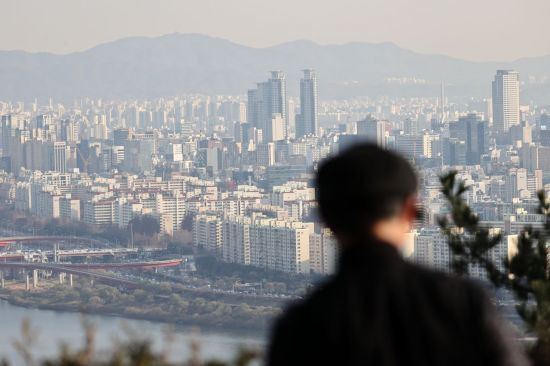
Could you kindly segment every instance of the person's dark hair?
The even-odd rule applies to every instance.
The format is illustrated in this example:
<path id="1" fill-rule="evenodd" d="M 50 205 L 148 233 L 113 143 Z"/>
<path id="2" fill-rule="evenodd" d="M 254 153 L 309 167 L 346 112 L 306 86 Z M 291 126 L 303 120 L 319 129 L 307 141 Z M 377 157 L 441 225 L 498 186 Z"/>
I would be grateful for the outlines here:
<path id="1" fill-rule="evenodd" d="M 406 200 L 416 193 L 418 184 L 414 170 L 407 160 L 396 153 L 379 147 L 371 143 L 359 143 L 323 161 L 319 166 L 316 179 L 316 189 L 320 215 L 325 224 L 337 235 L 350 235 L 354 236 L 367 234 L 373 223 L 381 219 L 388 218 L 399 212 Z"/>

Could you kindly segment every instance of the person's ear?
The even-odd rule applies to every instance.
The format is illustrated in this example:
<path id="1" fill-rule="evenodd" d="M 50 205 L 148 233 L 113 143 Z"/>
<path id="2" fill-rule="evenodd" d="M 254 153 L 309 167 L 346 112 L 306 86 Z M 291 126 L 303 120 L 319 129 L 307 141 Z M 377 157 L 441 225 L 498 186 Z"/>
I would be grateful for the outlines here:
<path id="1" fill-rule="evenodd" d="M 417 204 L 417 199 L 416 195 L 411 195 L 405 202 L 403 211 L 406 220 L 412 223 L 413 222 L 419 219 L 419 216 L 421 216 L 421 208 L 420 210 Z"/>

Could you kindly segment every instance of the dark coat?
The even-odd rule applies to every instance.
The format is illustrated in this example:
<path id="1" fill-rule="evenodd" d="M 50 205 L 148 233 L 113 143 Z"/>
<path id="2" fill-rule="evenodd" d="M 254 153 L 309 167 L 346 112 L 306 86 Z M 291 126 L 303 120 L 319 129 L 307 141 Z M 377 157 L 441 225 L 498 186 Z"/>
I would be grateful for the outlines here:
<path id="1" fill-rule="evenodd" d="M 366 245 L 356 245 L 343 252 L 338 273 L 304 301 L 291 307 L 276 324 L 273 332 L 267 360 L 268 366 L 311 365 L 375 365 L 382 366 L 405 365 L 409 366 L 422 365 L 468 366 L 477 365 L 527 365 L 524 357 L 518 350 L 519 346 L 505 336 L 492 304 L 484 290 L 472 282 L 419 267 L 404 260 L 393 246 L 379 242 Z"/>

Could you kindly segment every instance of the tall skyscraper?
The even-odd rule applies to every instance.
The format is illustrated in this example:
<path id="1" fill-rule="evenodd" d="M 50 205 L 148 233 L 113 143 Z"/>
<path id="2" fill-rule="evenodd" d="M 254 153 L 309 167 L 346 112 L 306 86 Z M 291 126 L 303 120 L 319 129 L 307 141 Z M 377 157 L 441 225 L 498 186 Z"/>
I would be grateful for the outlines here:
<path id="1" fill-rule="evenodd" d="M 318 122 L 317 85 L 317 80 L 315 70 L 308 69 L 303 70 L 304 74 L 303 78 L 300 81 L 300 107 L 301 111 L 296 122 L 296 137 L 299 138 L 308 135 L 313 135 L 317 134 Z"/>
<path id="2" fill-rule="evenodd" d="M 460 118 L 464 120 L 466 132 L 466 163 L 469 165 L 473 165 L 480 164 L 482 155 L 486 153 L 488 149 L 488 139 L 487 122 L 479 120 L 478 116 L 475 114 L 469 114 L 468 116 Z"/>
<path id="3" fill-rule="evenodd" d="M 281 71 L 271 71 L 271 77 L 268 81 L 269 87 L 269 96 L 268 103 L 271 114 L 280 113 L 286 121 L 287 117 L 287 105 L 286 82 L 285 74 Z"/>
<path id="4" fill-rule="evenodd" d="M 496 132 L 508 132 L 509 128 L 520 123 L 519 96 L 519 73 L 511 70 L 497 70 L 494 81 L 492 83 L 493 118 L 493 126 Z"/>
<path id="5" fill-rule="evenodd" d="M 260 89 L 260 84 L 258 84 L 258 89 L 252 89 L 248 90 L 247 97 L 247 118 L 246 122 L 253 127 L 258 128 L 261 118 L 260 118 L 262 103 Z"/>
<path id="6" fill-rule="evenodd" d="M 12 116 L 10 114 L 1 116 L 1 124 L 0 129 L 1 127 L 2 156 L 6 157 L 10 157 L 10 145 L 12 137 L 16 133 L 15 132 L 12 126 Z"/>
<path id="7" fill-rule="evenodd" d="M 81 172 L 87 173 L 89 172 L 88 168 L 90 159 L 91 151 L 88 140 L 84 139 L 76 144 L 77 160 L 77 166 Z"/>
<path id="8" fill-rule="evenodd" d="M 546 146 L 550 146 L 550 114 L 542 114 L 540 118 L 540 137 L 541 145 Z"/>
<path id="9" fill-rule="evenodd" d="M 287 122 L 288 127 L 287 136 L 292 138 L 295 137 L 296 133 L 296 117 L 297 119 L 296 110 L 296 102 L 293 98 L 289 98 L 287 102 L 287 113 L 288 117 Z"/>
<path id="10" fill-rule="evenodd" d="M 272 121 L 275 115 L 280 115 L 283 120 L 283 128 L 284 138 L 286 138 L 288 130 L 287 100 L 286 93 L 286 81 L 284 73 L 280 71 L 272 71 L 270 79 L 266 82 L 258 83 L 257 89 L 248 90 L 248 97 L 247 122 L 258 129 L 262 129 L 265 143 L 273 141 L 278 137 L 273 134 L 272 127 Z"/>
<path id="11" fill-rule="evenodd" d="M 65 173 L 67 170 L 67 148 L 65 142 L 50 142 L 48 146 L 49 170 Z"/>
<path id="12" fill-rule="evenodd" d="M 386 140 L 385 131 L 386 125 L 384 121 L 377 120 L 371 117 L 372 116 L 368 116 L 363 120 L 357 121 L 356 126 L 358 136 L 362 136 L 369 140 L 369 141 L 374 142 L 380 146 L 384 147 L 386 144 Z"/>
<path id="13" fill-rule="evenodd" d="M 124 146 L 124 142 L 130 138 L 130 130 L 127 128 L 118 128 L 120 129 L 115 129 L 113 132 L 113 144 L 116 146 Z"/>
<path id="14" fill-rule="evenodd" d="M 458 121 L 449 123 L 449 131 L 451 139 L 455 139 L 459 142 L 464 142 L 466 150 L 465 154 L 465 164 L 470 165 L 475 165 L 480 164 L 482 155 L 488 151 L 488 121 L 482 121 L 478 115 L 474 113 L 471 113 L 466 116 L 460 117 Z"/>
<path id="15" fill-rule="evenodd" d="M 445 87 L 443 80 L 441 83 L 441 93 L 439 101 L 440 122 L 441 124 L 445 123 L 446 117 L 446 106 Z"/>

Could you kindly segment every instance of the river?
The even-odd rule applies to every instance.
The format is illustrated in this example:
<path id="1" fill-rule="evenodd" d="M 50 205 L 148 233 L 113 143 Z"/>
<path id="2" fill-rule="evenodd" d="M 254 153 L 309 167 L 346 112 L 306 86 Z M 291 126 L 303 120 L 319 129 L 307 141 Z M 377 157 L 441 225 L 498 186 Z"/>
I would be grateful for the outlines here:
<path id="1" fill-rule="evenodd" d="M 60 345 L 65 344 L 71 348 L 75 349 L 82 346 L 84 341 L 84 334 L 82 324 L 82 316 L 76 313 L 60 312 L 46 310 L 28 309 L 14 306 L 0 300 L 0 360 L 5 357 L 13 365 L 21 364 L 21 359 L 13 346 L 14 340 L 21 339 L 21 328 L 25 319 L 30 320 L 32 332 L 37 335 L 37 339 L 32 348 L 33 354 L 39 359 L 58 354 Z M 189 346 L 192 340 L 197 340 L 200 345 L 203 359 L 230 359 L 241 346 L 257 348 L 262 348 L 265 341 L 264 334 L 245 333 L 237 331 L 209 331 L 194 332 L 192 327 L 178 326 L 170 331 L 172 338 L 170 350 L 171 359 L 180 361 L 187 359 L 190 354 Z M 95 326 L 96 341 L 98 350 L 108 350 L 113 344 L 113 340 L 127 340 L 128 329 L 131 333 L 153 340 L 153 347 L 159 351 L 166 348 L 167 324 L 98 315 L 89 315 L 85 317 Z"/>

